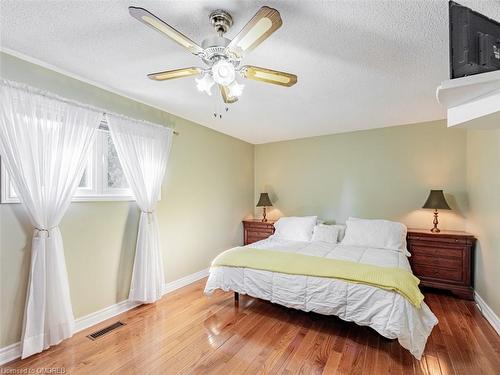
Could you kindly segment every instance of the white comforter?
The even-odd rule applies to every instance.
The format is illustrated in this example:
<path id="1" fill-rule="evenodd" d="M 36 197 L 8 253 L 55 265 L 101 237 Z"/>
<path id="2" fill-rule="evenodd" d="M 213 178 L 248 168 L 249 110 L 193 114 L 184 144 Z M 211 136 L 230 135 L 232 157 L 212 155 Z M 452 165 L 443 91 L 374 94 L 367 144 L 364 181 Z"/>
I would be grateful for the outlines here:
<path id="1" fill-rule="evenodd" d="M 438 321 L 427 305 L 423 302 L 420 308 L 416 308 L 408 300 L 398 293 L 367 285 L 351 283 L 337 279 L 285 274 L 244 268 L 224 267 L 211 268 L 204 293 L 209 294 L 218 289 L 233 291 L 269 301 L 292 308 L 328 315 L 335 315 L 344 320 L 375 329 L 379 334 L 390 339 L 397 338 L 400 344 L 411 352 L 417 359 L 421 358 L 427 338 Z M 248 247 L 293 252 L 320 257 L 340 259 L 381 266 L 402 268 L 411 271 L 407 257 L 402 252 L 371 248 L 350 246 L 320 242 L 299 242 L 282 240 L 271 237 L 265 240 L 254 243 Z"/>

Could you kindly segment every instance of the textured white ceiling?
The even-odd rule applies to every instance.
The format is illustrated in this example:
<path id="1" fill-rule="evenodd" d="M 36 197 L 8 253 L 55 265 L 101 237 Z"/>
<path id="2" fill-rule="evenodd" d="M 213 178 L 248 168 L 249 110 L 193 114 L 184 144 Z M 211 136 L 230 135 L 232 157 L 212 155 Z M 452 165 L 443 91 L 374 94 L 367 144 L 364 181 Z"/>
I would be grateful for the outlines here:
<path id="1" fill-rule="evenodd" d="M 441 81 L 448 78 L 448 0 L 296 1 L 134 1 L 16 1 L 2 0 L 0 7 L 1 47 L 32 57 L 122 94 L 252 143 L 257 143 L 426 121 L 445 118 L 445 111 L 435 100 L 435 90 Z M 215 99 L 197 91 L 193 77 L 158 83 L 147 79 L 146 73 L 190 66 L 202 66 L 200 61 L 181 47 L 135 20 L 128 13 L 128 5 L 141 6 L 151 11 L 199 43 L 214 32 L 208 21 L 209 12 L 219 7 L 230 11 L 235 21 L 233 27 L 226 36 L 231 39 L 263 4 L 279 9 L 284 25 L 245 59 L 244 63 L 292 72 L 298 75 L 298 82 L 292 89 L 247 80 L 244 95 L 221 120 L 213 118 Z M 461 3 L 500 21 L 500 0 L 462 0 Z"/>

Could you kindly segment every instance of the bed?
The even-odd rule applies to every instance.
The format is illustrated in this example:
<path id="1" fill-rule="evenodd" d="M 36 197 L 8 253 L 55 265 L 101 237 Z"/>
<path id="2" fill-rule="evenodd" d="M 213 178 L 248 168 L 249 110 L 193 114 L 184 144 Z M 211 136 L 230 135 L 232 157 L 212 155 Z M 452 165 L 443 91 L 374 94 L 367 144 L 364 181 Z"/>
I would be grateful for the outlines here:
<path id="1" fill-rule="evenodd" d="M 222 267 L 211 267 L 205 290 L 207 296 L 217 289 L 239 293 L 262 299 L 291 308 L 327 315 L 334 315 L 344 320 L 364 326 L 369 326 L 388 339 L 397 339 L 402 347 L 407 348 L 416 359 L 421 358 L 428 337 L 438 321 L 424 301 L 417 307 L 399 293 L 374 286 L 346 281 L 341 279 L 282 273 L 244 267 Z M 267 239 L 248 245 L 248 248 L 286 252 L 330 259 L 335 259 L 377 266 L 399 268 L 411 272 L 405 249 L 393 250 L 362 245 L 352 245 L 347 241 L 336 243 L 321 240 L 309 241 L 288 240 L 274 235 Z"/>

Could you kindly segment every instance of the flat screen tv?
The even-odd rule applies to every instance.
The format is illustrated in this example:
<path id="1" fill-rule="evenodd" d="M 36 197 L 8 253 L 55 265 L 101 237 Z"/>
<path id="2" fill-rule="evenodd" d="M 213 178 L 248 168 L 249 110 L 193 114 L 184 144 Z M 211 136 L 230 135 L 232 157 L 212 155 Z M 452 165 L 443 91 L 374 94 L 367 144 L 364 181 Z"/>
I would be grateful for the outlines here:
<path id="1" fill-rule="evenodd" d="M 500 70 L 500 23 L 450 0 L 449 5 L 450 60 L 450 78 L 457 78 L 496 70 Z"/>

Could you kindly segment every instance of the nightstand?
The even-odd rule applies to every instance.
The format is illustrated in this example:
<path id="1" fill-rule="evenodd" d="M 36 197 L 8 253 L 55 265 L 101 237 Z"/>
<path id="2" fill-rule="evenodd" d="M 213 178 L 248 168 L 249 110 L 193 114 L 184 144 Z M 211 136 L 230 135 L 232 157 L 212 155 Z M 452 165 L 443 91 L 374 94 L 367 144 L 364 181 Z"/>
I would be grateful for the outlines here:
<path id="1" fill-rule="evenodd" d="M 421 281 L 420 285 L 436 288 L 449 290 L 458 297 L 466 299 L 473 299 L 473 256 L 475 241 L 474 236 L 468 233 L 459 231 L 442 231 L 439 233 L 435 233 L 425 230 L 408 229 L 407 242 L 408 251 L 412 254 L 409 259 L 413 272 Z"/>
<path id="2" fill-rule="evenodd" d="M 250 219 L 246 220 L 243 220 L 244 238 L 244 246 L 267 238 L 274 233 L 274 221 L 263 222 L 257 219 Z"/>

